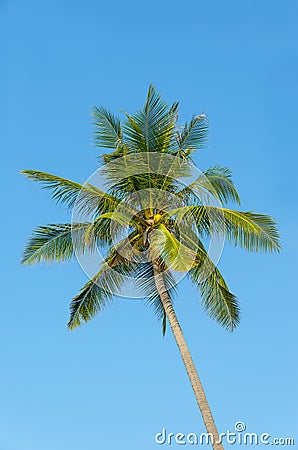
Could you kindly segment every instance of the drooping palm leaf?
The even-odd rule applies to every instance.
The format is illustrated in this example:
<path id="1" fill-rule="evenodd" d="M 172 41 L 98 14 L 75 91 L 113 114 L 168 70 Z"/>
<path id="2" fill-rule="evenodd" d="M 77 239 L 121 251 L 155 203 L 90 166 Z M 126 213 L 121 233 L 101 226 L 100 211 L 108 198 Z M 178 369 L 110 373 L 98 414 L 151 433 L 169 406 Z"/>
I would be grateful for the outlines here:
<path id="1" fill-rule="evenodd" d="M 225 218 L 225 223 L 227 231 L 226 237 L 234 243 L 234 245 L 242 247 L 249 251 L 279 251 L 280 249 L 279 235 L 275 220 L 268 215 L 258 214 L 254 212 L 243 212 L 222 208 L 221 209 Z"/>
<path id="2" fill-rule="evenodd" d="M 84 286 L 76 297 L 71 301 L 70 308 L 70 316 L 68 326 L 71 330 L 92 319 L 97 313 L 105 308 L 106 304 L 110 302 L 113 297 L 119 290 L 125 281 L 125 276 L 132 274 L 135 268 L 135 264 L 128 254 L 127 247 L 128 243 L 132 243 L 140 237 L 136 233 L 132 233 L 129 237 L 124 239 L 111 249 L 108 257 L 104 260 L 98 273 L 90 280 Z M 127 255 L 123 256 L 122 252 Z"/>
<path id="3" fill-rule="evenodd" d="M 199 284 L 203 308 L 205 309 L 210 318 L 215 319 L 218 323 L 229 331 L 233 331 L 239 323 L 240 317 L 240 310 L 238 300 L 236 296 L 230 292 L 225 282 L 218 269 L 214 267 L 214 270 L 209 277 Z M 196 282 L 197 275 L 195 271 L 200 269 L 194 268 L 188 273 L 193 282 Z"/>
<path id="4" fill-rule="evenodd" d="M 232 201 L 240 204 L 240 198 L 231 177 L 232 173 L 230 169 L 225 167 L 221 167 L 217 165 L 210 168 L 204 172 L 201 182 L 206 185 L 206 189 L 210 191 L 213 195 L 217 196 L 221 202 L 225 203 L 226 202 Z M 213 188 L 210 190 L 209 182 Z"/>
<path id="5" fill-rule="evenodd" d="M 176 194 L 183 199 L 191 200 L 196 204 L 198 199 L 201 204 L 212 204 L 213 200 L 218 200 L 223 203 L 226 203 L 230 201 L 240 204 L 240 198 L 232 180 L 230 169 L 218 166 L 214 166 L 201 174 L 195 181 L 187 186 Z"/>
<path id="6" fill-rule="evenodd" d="M 212 206 L 187 206 L 166 212 L 169 216 L 182 215 L 185 217 L 188 215 L 195 220 L 199 230 L 218 232 L 225 234 L 226 239 L 244 248 L 249 251 L 280 251 L 279 236 L 275 221 L 271 216 L 250 212 L 242 212 L 225 208 L 219 208 Z"/>
<path id="7" fill-rule="evenodd" d="M 109 211 L 113 211 L 119 202 L 117 198 L 112 196 L 90 184 L 82 185 L 67 179 L 43 172 L 32 170 L 25 170 L 20 172 L 25 175 L 31 180 L 40 182 L 43 184 L 43 188 L 52 190 L 52 198 L 59 202 L 67 204 L 68 208 L 73 208 L 75 204 L 77 209 L 83 213 L 97 213 Z"/>
<path id="8" fill-rule="evenodd" d="M 90 280 L 85 285 L 80 291 L 78 295 L 71 301 L 70 310 L 70 316 L 68 326 L 71 330 L 80 325 L 84 322 L 88 322 L 92 318 L 100 311 L 104 309 L 106 305 L 111 299 L 114 293 L 118 291 L 121 285 L 121 274 L 115 274 L 115 271 L 109 267 L 109 266 L 106 262 L 98 273 Z"/>
<path id="9" fill-rule="evenodd" d="M 94 249 L 94 241 L 90 240 L 86 242 L 86 233 L 90 227 L 90 223 L 75 223 L 71 224 L 52 224 L 45 226 L 40 226 L 35 230 L 33 232 L 25 248 L 22 259 L 22 264 L 26 265 L 36 263 L 40 263 L 44 261 L 64 261 L 74 257 L 73 239 L 75 240 L 77 249 L 80 249 L 83 253 L 87 247 L 90 250 Z"/>
<path id="10" fill-rule="evenodd" d="M 209 316 L 229 331 L 233 331 L 238 324 L 240 311 L 238 299 L 230 291 L 219 270 L 210 259 L 204 245 L 200 241 L 198 248 L 198 254 L 197 265 L 189 271 L 189 277 L 199 289 L 201 294 L 202 305 Z"/>

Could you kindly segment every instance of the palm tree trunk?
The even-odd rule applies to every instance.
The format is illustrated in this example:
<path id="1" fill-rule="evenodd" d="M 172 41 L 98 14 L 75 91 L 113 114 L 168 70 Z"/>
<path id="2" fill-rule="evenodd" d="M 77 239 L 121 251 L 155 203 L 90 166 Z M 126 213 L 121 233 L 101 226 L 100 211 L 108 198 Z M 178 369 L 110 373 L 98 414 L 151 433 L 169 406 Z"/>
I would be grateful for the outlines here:
<path id="1" fill-rule="evenodd" d="M 223 450 L 223 446 L 219 441 L 219 435 L 203 388 L 184 337 L 165 285 L 162 272 L 157 261 L 153 261 L 153 267 L 154 271 L 155 283 L 161 299 L 166 315 L 168 319 L 175 339 L 178 347 L 193 389 L 195 397 L 203 418 L 207 431 L 210 435 L 210 440 L 212 443 L 213 450 Z"/>

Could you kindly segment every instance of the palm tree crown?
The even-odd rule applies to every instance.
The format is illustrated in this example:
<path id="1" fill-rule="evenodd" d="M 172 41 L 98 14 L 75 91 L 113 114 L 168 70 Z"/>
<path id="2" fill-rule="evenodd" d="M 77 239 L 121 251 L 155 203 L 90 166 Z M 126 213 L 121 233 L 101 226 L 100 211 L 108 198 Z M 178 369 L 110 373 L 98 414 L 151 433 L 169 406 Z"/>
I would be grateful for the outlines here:
<path id="1" fill-rule="evenodd" d="M 154 305 L 165 329 L 166 320 L 159 294 L 153 281 L 153 258 L 159 261 L 168 292 L 173 296 L 176 289 L 173 271 L 187 272 L 190 279 L 199 287 L 203 306 L 209 315 L 229 330 L 233 330 L 239 321 L 239 308 L 237 298 L 232 294 L 218 269 L 209 257 L 203 242 L 205 237 L 213 233 L 224 233 L 227 240 L 250 251 L 278 251 L 280 247 L 275 222 L 271 217 L 253 212 L 241 212 L 221 206 L 229 202 L 240 204 L 239 196 L 231 178 L 231 171 L 225 167 L 213 166 L 188 185 L 182 183 L 188 173 L 194 151 L 205 146 L 208 128 L 207 117 L 203 114 L 194 117 L 182 127 L 177 125 L 178 103 L 168 106 L 150 85 L 145 106 L 134 115 L 127 114 L 124 123 L 103 107 L 94 108 L 93 113 L 95 124 L 95 142 L 99 147 L 112 149 L 112 152 L 101 156 L 104 165 L 101 173 L 108 187 L 104 191 L 93 185 L 87 183 L 83 185 L 60 177 L 34 170 L 26 170 L 22 172 L 30 179 L 43 183 L 44 187 L 51 190 L 53 198 L 71 208 L 76 205 L 83 212 L 92 213 L 93 221 L 40 226 L 34 231 L 26 246 L 22 261 L 24 265 L 47 261 L 62 261 L 73 257 L 76 251 L 94 251 L 97 245 L 106 249 L 106 255 L 96 275 L 86 284 L 72 301 L 68 326 L 72 329 L 91 319 L 107 302 L 129 275 L 139 285 L 148 302 Z M 202 199 L 209 195 L 220 203 L 216 206 L 207 205 Z M 132 168 L 136 166 L 144 166 L 136 173 Z M 127 235 L 115 241 L 127 229 Z"/>

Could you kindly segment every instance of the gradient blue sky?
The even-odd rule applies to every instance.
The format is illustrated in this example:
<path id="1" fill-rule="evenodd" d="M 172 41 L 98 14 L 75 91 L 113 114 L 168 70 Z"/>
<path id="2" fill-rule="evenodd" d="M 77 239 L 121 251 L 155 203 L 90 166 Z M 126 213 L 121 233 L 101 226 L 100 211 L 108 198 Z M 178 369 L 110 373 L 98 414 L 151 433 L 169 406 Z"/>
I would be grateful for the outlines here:
<path id="1" fill-rule="evenodd" d="M 173 432 L 203 432 L 204 428 L 185 371 L 170 332 L 164 340 L 153 312 L 136 300 L 118 299 L 102 316 L 72 333 L 66 330 L 69 301 L 87 279 L 77 263 L 24 268 L 18 264 L 24 243 L 34 226 L 41 224 L 66 221 L 70 219 L 62 207 L 55 207 L 47 193 L 18 174 L 19 170 L 29 168 L 46 171 L 82 182 L 95 170 L 98 150 L 92 145 L 91 105 L 103 104 L 115 112 L 122 108 L 132 112 L 143 103 L 149 83 L 153 82 L 169 101 L 180 100 L 180 120 L 188 119 L 193 113 L 206 112 L 210 119 L 209 146 L 197 154 L 196 163 L 201 170 L 217 163 L 231 167 L 242 199 L 242 209 L 269 213 L 279 221 L 283 248 L 281 255 L 247 254 L 242 250 L 225 247 L 220 266 L 232 290 L 238 295 L 242 306 L 242 321 L 235 333 L 228 334 L 202 312 L 198 293 L 183 282 L 176 308 L 220 431 L 232 429 L 236 421 L 243 420 L 251 432 L 265 432 L 278 437 L 293 437 L 297 420 L 297 162 L 298 63 L 297 40 L 298 1 L 235 1 L 139 2 L 68 1 L 10 1 L 8 5 L 2 1 L 0 8 L 7 43 L 3 62 L 8 66 L 8 133 L 3 133 L 2 172 L 2 254 L 1 387 L 0 450 L 132 450 L 161 448 L 154 443 L 154 435 L 164 427 Z M 6 86 L 6 72 L 1 73 L 1 86 Z M 7 124 L 5 110 L 0 126 Z"/>

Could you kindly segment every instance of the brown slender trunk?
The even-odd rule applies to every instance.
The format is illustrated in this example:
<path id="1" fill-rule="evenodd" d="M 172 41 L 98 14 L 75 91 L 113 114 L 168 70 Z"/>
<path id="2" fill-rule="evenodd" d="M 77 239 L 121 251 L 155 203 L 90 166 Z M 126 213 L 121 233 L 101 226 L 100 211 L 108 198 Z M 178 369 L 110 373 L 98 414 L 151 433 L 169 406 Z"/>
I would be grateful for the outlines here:
<path id="1" fill-rule="evenodd" d="M 170 298 L 166 289 L 162 272 L 157 261 L 153 261 L 154 274 L 155 278 L 155 283 L 161 299 L 165 312 L 170 324 L 171 328 L 182 358 L 193 389 L 196 400 L 202 415 L 203 420 L 205 424 L 207 432 L 210 434 L 210 440 L 214 450 L 223 450 L 223 446 L 220 442 L 219 435 L 203 388 L 184 337 Z"/>

